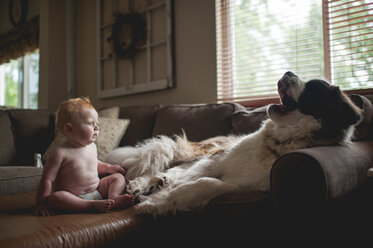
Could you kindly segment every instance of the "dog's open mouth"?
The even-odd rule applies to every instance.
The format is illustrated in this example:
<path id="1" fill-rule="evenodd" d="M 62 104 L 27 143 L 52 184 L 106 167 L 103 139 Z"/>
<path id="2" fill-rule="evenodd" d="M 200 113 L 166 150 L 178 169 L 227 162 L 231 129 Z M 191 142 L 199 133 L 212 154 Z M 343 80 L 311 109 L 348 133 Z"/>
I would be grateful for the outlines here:
<path id="1" fill-rule="evenodd" d="M 270 107 L 272 108 L 271 111 L 281 114 L 286 114 L 296 109 L 297 109 L 297 102 L 291 97 L 286 94 L 282 93 L 281 95 L 280 93 L 281 103 L 279 104 L 274 104 Z"/>
<path id="2" fill-rule="evenodd" d="M 289 96 L 285 94 L 285 95 L 282 96 L 281 100 L 282 104 L 280 104 L 280 109 L 285 112 L 289 112 L 294 110 L 298 108 L 297 103 L 294 99 L 294 98 Z"/>

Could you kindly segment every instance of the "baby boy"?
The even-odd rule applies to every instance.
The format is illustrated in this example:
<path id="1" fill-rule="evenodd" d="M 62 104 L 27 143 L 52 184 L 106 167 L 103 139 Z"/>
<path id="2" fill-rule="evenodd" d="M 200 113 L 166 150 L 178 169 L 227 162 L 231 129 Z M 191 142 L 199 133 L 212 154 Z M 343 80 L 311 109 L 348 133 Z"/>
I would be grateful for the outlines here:
<path id="1" fill-rule="evenodd" d="M 38 188 L 36 201 L 37 205 L 35 215 L 50 216 L 53 210 L 73 212 L 79 212 L 91 210 L 95 210 L 101 212 L 107 212 L 111 209 L 124 208 L 131 206 L 133 203 L 133 195 L 124 194 L 125 186 L 124 169 L 118 165 L 111 165 L 98 160 L 97 155 L 97 148 L 94 142 L 97 138 L 99 134 L 98 114 L 90 102 L 87 98 L 74 98 L 61 103 L 58 109 L 56 117 L 56 126 L 67 138 L 65 142 L 54 150 L 49 156 L 44 167 L 43 174 Z M 111 174 L 100 179 L 98 174 Z"/>

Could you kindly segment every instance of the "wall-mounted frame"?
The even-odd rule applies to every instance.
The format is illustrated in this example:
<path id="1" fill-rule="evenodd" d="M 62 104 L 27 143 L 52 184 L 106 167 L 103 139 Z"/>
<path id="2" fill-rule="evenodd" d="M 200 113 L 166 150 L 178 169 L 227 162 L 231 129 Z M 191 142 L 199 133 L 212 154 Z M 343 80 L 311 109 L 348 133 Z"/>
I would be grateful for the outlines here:
<path id="1" fill-rule="evenodd" d="M 97 14 L 96 12 L 97 26 L 97 90 L 99 98 L 105 98 L 136 94 L 146 92 L 167 89 L 175 87 L 174 53 L 173 42 L 174 33 L 173 26 L 173 0 L 96 0 Z M 134 56 L 122 57 L 114 50 L 112 37 L 115 20 L 118 13 L 124 15 L 135 14 L 141 17 L 145 24 L 145 39 L 137 46 Z M 128 40 L 125 33 L 122 42 L 125 45 Z"/>

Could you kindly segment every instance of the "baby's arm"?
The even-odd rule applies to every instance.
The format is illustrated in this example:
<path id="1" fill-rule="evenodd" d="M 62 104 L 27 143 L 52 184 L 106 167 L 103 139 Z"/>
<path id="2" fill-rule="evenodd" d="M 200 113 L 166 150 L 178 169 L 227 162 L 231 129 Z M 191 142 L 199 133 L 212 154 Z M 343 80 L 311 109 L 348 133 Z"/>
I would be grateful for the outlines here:
<path id="1" fill-rule="evenodd" d="M 57 148 L 55 151 L 50 154 L 44 167 L 43 172 L 38 188 L 37 192 L 36 201 L 37 206 L 35 214 L 38 215 L 48 216 L 50 213 L 47 207 L 47 200 L 52 192 L 52 185 L 55 180 L 61 165 L 62 160 L 63 156 L 61 151 Z"/>
<path id="2" fill-rule="evenodd" d="M 124 175 L 125 175 L 125 169 L 119 165 L 111 165 L 107 163 L 101 162 L 103 161 L 98 160 L 98 173 L 101 174 L 109 174 L 120 173 Z"/>

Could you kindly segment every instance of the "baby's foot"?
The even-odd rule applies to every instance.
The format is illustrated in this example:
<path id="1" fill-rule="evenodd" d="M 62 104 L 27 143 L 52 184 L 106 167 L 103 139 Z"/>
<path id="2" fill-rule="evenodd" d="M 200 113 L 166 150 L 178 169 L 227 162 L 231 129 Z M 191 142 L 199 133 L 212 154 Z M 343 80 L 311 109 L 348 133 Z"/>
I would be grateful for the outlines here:
<path id="1" fill-rule="evenodd" d="M 125 208 L 129 207 L 134 204 L 134 199 L 133 195 L 125 194 L 124 194 L 114 198 L 113 197 L 114 203 L 112 207 L 114 209 L 121 208 Z"/>
<path id="2" fill-rule="evenodd" d="M 93 206 L 97 211 L 102 212 L 109 212 L 109 210 L 113 207 L 114 203 L 114 200 L 110 199 L 105 199 L 107 200 L 98 200 L 93 202 Z"/>

